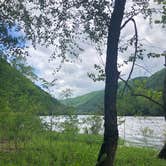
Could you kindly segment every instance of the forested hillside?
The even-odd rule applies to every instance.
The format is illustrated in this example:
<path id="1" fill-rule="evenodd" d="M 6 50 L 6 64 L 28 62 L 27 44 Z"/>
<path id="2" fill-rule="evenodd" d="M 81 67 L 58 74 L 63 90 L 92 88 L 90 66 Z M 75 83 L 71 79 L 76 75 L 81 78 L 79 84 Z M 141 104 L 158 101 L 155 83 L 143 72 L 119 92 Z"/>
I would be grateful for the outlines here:
<path id="1" fill-rule="evenodd" d="M 64 114 L 67 109 L 67 107 L 62 104 L 57 100 L 52 97 L 47 93 L 44 91 L 39 87 L 35 85 L 28 79 L 4 60 L 0 58 L 0 111 L 4 111 L 6 110 L 18 112 L 32 112 L 41 115 L 45 115 L 52 114 L 52 112 L 55 114 Z"/>
<path id="2" fill-rule="evenodd" d="M 78 114 L 103 114 L 104 90 L 92 92 L 75 98 L 63 100 L 61 105 L 61 103 L 52 97 L 46 92 L 39 87 L 35 85 L 28 79 L 4 60 L 0 58 L 0 109 L 4 111 L 5 110 L 11 110 L 17 112 L 33 112 L 42 115 L 48 115 L 53 113 L 56 114 L 66 114 L 70 109 L 63 105 L 64 104 L 76 108 Z M 124 82 L 119 82 L 118 97 L 118 114 L 121 115 L 163 115 L 161 108 L 155 104 L 141 97 L 136 97 L 131 95 L 129 90 L 126 91 L 124 95 L 122 95 L 122 91 L 124 86 Z M 138 77 L 133 79 L 128 82 L 135 89 L 137 89 L 144 86 L 147 90 L 147 94 L 149 89 L 154 90 L 159 92 L 162 91 L 163 83 L 163 78 L 164 70 L 157 72 L 149 77 Z"/>
<path id="3" fill-rule="evenodd" d="M 126 90 L 125 94 L 122 95 L 124 84 L 123 82 L 119 82 L 118 93 L 118 105 L 117 103 L 118 110 L 118 114 L 121 115 L 147 115 L 152 116 L 163 115 L 162 109 L 157 105 L 142 97 L 138 97 L 132 96 L 129 90 Z M 73 106 L 77 109 L 79 115 L 80 114 L 95 114 L 93 113 L 101 114 L 103 113 L 104 93 L 103 89 L 102 91 L 97 91 L 93 92 L 77 97 L 61 101 L 65 104 Z M 148 93 L 157 92 L 161 93 L 163 88 L 164 76 L 164 70 L 161 70 L 149 77 L 138 77 L 133 79 L 129 81 L 130 86 L 132 86 L 134 90 L 135 90 L 139 89 L 139 93 L 141 93 L 148 95 Z M 161 104 L 162 102 L 161 97 L 157 99 Z M 140 89 L 142 89 L 142 93 L 141 90 Z"/>

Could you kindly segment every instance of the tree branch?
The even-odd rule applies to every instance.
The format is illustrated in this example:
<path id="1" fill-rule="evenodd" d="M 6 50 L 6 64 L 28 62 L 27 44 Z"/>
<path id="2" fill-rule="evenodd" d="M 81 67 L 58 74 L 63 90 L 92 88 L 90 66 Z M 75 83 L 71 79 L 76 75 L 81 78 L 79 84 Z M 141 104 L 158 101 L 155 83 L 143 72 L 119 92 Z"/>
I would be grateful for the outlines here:
<path id="1" fill-rule="evenodd" d="M 135 63 L 135 65 L 143 69 L 150 74 L 152 74 L 148 69 L 141 65 L 137 63 Z"/>
<path id="2" fill-rule="evenodd" d="M 124 82 L 126 87 L 128 87 L 128 88 L 130 91 L 132 96 L 141 97 L 145 97 L 143 98 L 147 99 L 152 102 L 159 106 L 163 109 L 164 109 L 164 105 L 163 105 L 150 97 L 143 94 L 137 94 L 133 92 L 133 88 L 128 84 L 128 82 L 119 76 L 119 79 Z"/>
<path id="3" fill-rule="evenodd" d="M 129 22 L 133 19 L 133 17 L 139 14 L 140 12 L 139 10 L 138 12 L 134 14 L 125 21 L 121 27 L 121 31 L 128 23 Z"/>
<path id="4" fill-rule="evenodd" d="M 131 19 L 132 23 L 133 21 L 135 32 L 135 50 L 133 62 L 131 70 L 128 77 L 127 82 L 128 82 L 132 74 L 136 60 L 137 53 L 138 39 L 138 33 L 136 23 L 134 19 Z"/>
<path id="5" fill-rule="evenodd" d="M 132 87 L 128 84 L 128 82 L 121 77 L 119 75 L 119 78 L 123 83 L 124 81 L 126 88 L 127 86 L 129 90 L 132 91 Z"/>
<path id="6" fill-rule="evenodd" d="M 134 16 L 132 16 L 127 20 L 125 21 L 121 27 L 121 31 L 128 23 L 129 22 L 133 19 Z"/>
<path id="7" fill-rule="evenodd" d="M 132 21 L 134 25 L 135 35 L 135 50 L 133 62 L 131 69 L 131 70 L 128 77 L 126 81 L 128 84 L 128 82 L 131 77 L 132 73 L 134 69 L 135 64 L 137 55 L 137 51 L 138 41 L 138 35 L 137 26 L 135 21 L 132 17 L 131 20 Z M 125 90 L 126 86 L 125 85 L 123 91 L 122 96 Z"/>
<path id="8" fill-rule="evenodd" d="M 156 101 L 150 97 L 143 94 L 137 94 L 133 93 L 132 95 L 138 97 L 145 97 L 143 98 L 147 99 L 152 102 L 156 104 L 162 108 L 163 110 L 164 108 L 164 106 L 160 103 Z"/>

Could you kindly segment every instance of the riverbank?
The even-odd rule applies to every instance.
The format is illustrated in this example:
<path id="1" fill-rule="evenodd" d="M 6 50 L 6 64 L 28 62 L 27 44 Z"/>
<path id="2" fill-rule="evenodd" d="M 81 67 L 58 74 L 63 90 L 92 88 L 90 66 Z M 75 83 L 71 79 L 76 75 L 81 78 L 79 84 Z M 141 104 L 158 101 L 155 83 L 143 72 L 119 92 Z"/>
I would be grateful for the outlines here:
<path id="1" fill-rule="evenodd" d="M 6 140 L 3 144 L 1 142 L 0 151 L 0 165 L 3 166 L 52 166 L 91 166 L 95 165 L 97 157 L 98 152 L 102 141 L 102 136 L 98 135 L 83 134 L 67 133 L 59 133 L 46 131 L 39 134 L 33 135 L 29 141 L 26 141 L 26 145 L 24 142 L 19 142 L 16 149 L 12 142 L 10 142 L 10 147 Z M 158 150 L 147 148 L 131 147 L 127 147 L 123 145 L 123 141 L 119 141 L 119 145 L 116 158 L 115 165 L 118 166 L 166 166 L 166 161 L 157 159 Z"/>

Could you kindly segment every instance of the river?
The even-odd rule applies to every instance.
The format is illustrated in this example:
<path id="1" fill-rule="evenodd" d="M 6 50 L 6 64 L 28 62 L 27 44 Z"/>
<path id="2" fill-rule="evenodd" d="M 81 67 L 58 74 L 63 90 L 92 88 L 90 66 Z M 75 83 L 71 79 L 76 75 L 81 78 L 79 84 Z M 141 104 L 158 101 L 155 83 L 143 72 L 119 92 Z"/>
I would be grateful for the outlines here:
<path id="1" fill-rule="evenodd" d="M 127 116 L 123 117 L 118 117 L 118 124 L 119 134 L 120 138 L 124 139 L 126 145 L 135 145 L 140 146 L 153 147 L 159 149 L 161 148 L 166 140 L 166 123 L 164 117 L 140 117 Z M 99 129 L 99 133 L 103 135 L 103 116 L 98 116 L 96 120 L 93 115 L 78 115 L 75 119 L 75 121 L 77 117 L 79 130 L 80 133 L 84 133 L 86 128 L 86 131 L 90 129 L 90 127 L 96 123 L 95 120 L 97 121 L 100 126 Z M 64 123 L 65 120 L 68 119 L 68 116 L 53 116 L 55 117 L 49 116 L 42 116 L 41 118 L 43 122 L 48 124 L 52 123 L 53 124 L 52 129 L 55 131 L 60 131 L 63 129 L 60 127 L 60 124 Z"/>

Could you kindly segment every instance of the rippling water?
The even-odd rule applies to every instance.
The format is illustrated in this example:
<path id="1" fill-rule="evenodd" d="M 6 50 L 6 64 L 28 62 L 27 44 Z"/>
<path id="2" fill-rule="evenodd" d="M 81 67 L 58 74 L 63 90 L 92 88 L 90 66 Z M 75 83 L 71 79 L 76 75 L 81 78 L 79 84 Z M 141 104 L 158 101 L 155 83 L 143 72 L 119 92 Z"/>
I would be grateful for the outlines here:
<path id="1" fill-rule="evenodd" d="M 166 123 L 163 117 L 131 117 L 127 116 L 125 117 L 118 117 L 119 129 L 119 136 L 123 139 L 124 139 L 126 144 L 129 144 L 143 146 L 148 146 L 157 148 L 161 148 L 163 144 L 166 139 Z M 67 116 L 53 116 L 55 117 L 48 116 L 44 116 L 40 118 L 49 125 L 51 121 L 54 123 L 53 130 L 57 131 L 61 130 L 58 124 L 60 124 L 66 120 Z M 90 117 L 93 117 L 90 115 L 79 115 L 77 116 L 79 123 L 80 134 L 81 133 L 83 133 L 85 128 L 90 128 L 90 124 L 91 125 L 88 121 Z M 103 116 L 100 116 L 102 123 L 101 128 L 99 133 L 103 135 Z"/>

